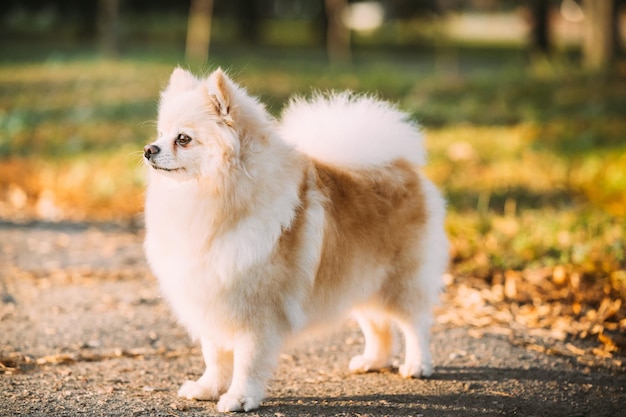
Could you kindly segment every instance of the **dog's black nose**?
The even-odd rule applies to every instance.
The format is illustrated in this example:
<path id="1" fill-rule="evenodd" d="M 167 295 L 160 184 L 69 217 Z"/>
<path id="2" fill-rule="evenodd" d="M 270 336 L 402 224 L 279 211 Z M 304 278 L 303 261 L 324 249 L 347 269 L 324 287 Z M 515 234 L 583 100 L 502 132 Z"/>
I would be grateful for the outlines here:
<path id="1" fill-rule="evenodd" d="M 151 145 L 146 145 L 144 148 L 144 157 L 149 160 L 150 160 L 152 156 L 157 154 L 160 152 L 160 148 L 155 145 L 149 144 Z"/>

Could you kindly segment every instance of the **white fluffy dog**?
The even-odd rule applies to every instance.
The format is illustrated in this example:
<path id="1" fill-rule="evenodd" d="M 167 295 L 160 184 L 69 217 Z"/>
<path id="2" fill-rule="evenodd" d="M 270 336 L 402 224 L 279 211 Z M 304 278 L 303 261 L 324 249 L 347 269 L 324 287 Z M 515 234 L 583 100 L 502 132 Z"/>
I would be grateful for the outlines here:
<path id="1" fill-rule="evenodd" d="M 292 100 L 278 123 L 261 105 L 219 69 L 203 80 L 177 67 L 161 97 L 158 120 L 158 138 L 144 149 L 145 161 L 150 168 L 145 211 L 147 232 L 145 245 L 148 261 L 177 317 L 195 339 L 201 342 L 206 371 L 197 381 L 185 381 L 177 395 L 200 400 L 217 400 L 218 411 L 246 411 L 258 408 L 285 339 L 296 332 L 353 311 L 365 335 L 365 352 L 351 359 L 349 368 L 356 373 L 389 367 L 392 354 L 392 323 L 398 326 L 405 338 L 405 359 L 398 372 L 405 377 L 428 376 L 434 371 L 428 344 L 433 306 L 437 301 L 448 256 L 448 245 L 444 230 L 445 204 L 437 189 L 417 169 L 425 160 L 421 134 L 404 114 L 386 102 L 347 93 Z"/>

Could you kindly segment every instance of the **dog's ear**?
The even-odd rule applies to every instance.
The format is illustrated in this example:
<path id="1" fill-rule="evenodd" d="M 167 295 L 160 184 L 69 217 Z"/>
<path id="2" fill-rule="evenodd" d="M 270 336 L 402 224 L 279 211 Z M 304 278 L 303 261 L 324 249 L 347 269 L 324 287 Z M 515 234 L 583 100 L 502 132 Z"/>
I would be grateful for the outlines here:
<path id="1" fill-rule="evenodd" d="M 236 88 L 232 81 L 228 77 L 219 67 L 218 69 L 209 76 L 206 85 L 206 91 L 209 103 L 214 108 L 215 112 L 223 118 L 228 124 L 232 123 L 231 109 L 231 105 L 234 89 Z"/>
<path id="2" fill-rule="evenodd" d="M 180 67 L 176 67 L 173 71 L 170 77 L 168 86 L 166 91 L 170 92 L 175 91 L 183 91 L 188 90 L 193 88 L 197 85 L 198 81 L 195 76 L 188 71 Z"/>

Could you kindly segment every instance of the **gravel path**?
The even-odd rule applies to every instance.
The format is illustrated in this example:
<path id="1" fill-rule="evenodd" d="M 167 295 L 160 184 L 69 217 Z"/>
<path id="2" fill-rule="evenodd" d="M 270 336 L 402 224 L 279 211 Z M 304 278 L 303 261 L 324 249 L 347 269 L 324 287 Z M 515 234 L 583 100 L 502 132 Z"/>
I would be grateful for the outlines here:
<path id="1" fill-rule="evenodd" d="M 200 351 L 173 319 L 159 295 L 157 285 L 147 269 L 141 248 L 142 234 L 108 225 L 44 224 L 18 225 L 0 222 L 0 416 L 217 416 L 214 403 L 178 399 L 175 394 L 182 380 L 199 377 L 203 369 Z M 362 349 L 362 338 L 354 322 L 338 323 L 334 330 L 301 340 L 286 347 L 261 409 L 250 415 L 271 416 L 329 415 L 466 416 L 505 415 L 528 416 L 626 416 L 626 373 L 619 362 L 596 362 L 565 354 L 568 350 L 541 332 L 525 331 L 502 325 L 451 322 L 446 316 L 464 317 L 463 306 L 445 302 L 455 290 L 450 288 L 438 313 L 438 321 L 433 330 L 433 347 L 436 370 L 432 378 L 420 380 L 403 380 L 395 370 L 354 376 L 347 372 L 348 359 Z M 569 343 L 569 351 L 578 349 Z"/>

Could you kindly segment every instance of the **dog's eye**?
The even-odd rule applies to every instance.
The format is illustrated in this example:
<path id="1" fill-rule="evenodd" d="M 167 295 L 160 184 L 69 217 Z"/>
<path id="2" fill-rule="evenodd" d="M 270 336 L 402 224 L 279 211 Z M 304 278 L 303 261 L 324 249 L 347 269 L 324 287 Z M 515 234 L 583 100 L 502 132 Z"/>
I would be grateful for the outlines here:
<path id="1" fill-rule="evenodd" d="M 175 141 L 176 144 L 184 147 L 185 146 L 191 142 L 189 141 L 193 140 L 187 135 L 183 133 L 180 133 L 177 137 Z"/>

